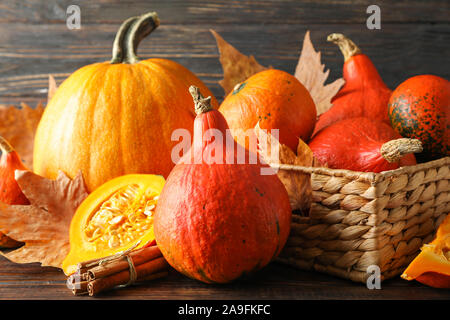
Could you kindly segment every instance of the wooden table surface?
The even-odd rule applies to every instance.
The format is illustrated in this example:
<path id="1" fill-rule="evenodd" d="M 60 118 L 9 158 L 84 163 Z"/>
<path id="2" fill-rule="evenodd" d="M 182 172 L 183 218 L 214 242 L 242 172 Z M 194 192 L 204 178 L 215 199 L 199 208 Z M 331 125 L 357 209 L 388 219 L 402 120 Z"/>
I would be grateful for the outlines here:
<path id="1" fill-rule="evenodd" d="M 405 79 L 416 74 L 430 73 L 450 79 L 450 2 L 445 0 L 439 1 L 336 1 L 332 0 L 284 1 L 177 0 L 172 1 L 120 0 L 94 0 L 88 1 L 66 0 L 2 0 L 0 7 L 0 104 L 18 104 L 23 101 L 33 106 L 40 101 L 46 102 L 48 74 L 53 74 L 59 83 L 75 70 L 87 64 L 109 59 L 113 38 L 120 23 L 128 17 L 150 11 L 158 11 L 162 25 L 147 39 L 142 42 L 138 53 L 143 58 L 159 57 L 175 60 L 195 72 L 212 90 L 221 101 L 224 91 L 217 83 L 222 77 L 216 44 L 208 29 L 214 29 L 243 53 L 254 55 L 261 64 L 294 73 L 305 31 L 310 29 L 312 41 L 316 49 L 322 51 L 322 61 L 330 71 L 330 81 L 340 77 L 343 59 L 337 47 L 326 42 L 326 36 L 333 32 L 341 32 L 353 39 L 374 62 L 387 85 L 393 88 Z M 176 273 L 145 286 L 137 286 L 111 291 L 99 298 L 142 299 L 450 299 L 450 291 L 434 289 L 398 278 L 382 282 L 382 290 L 369 290 L 363 285 L 323 274 L 301 271 L 275 262 L 252 277 L 227 286 L 210 286 L 186 278 Z M 74 297 L 65 286 L 65 278 L 62 272 L 50 267 L 42 268 L 38 264 L 16 265 L 0 257 L 0 299 L 86 299 L 86 297 Z M 376 3 L 381 9 L 381 30 L 368 30 L 366 26 L 366 7 Z M 66 26 L 66 8 L 71 4 L 79 5 L 81 12 L 81 30 L 69 30 Z"/>

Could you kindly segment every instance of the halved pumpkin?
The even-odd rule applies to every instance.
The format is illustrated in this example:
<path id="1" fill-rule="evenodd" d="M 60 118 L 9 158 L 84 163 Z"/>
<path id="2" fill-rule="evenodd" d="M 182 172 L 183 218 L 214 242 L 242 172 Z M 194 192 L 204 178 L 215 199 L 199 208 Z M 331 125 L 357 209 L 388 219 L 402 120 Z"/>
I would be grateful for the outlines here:
<path id="1" fill-rule="evenodd" d="M 158 199 L 165 182 L 162 176 L 146 174 L 129 174 L 110 180 L 98 188 L 85 199 L 77 210 L 71 222 L 70 231 L 70 251 L 63 263 L 62 267 L 66 275 L 74 273 L 79 262 L 105 257 L 127 249 L 137 244 L 137 248 L 142 247 L 154 242 L 153 223 L 153 217 Z"/>
<path id="2" fill-rule="evenodd" d="M 432 287 L 439 288 L 450 288 L 450 213 L 440 225 L 437 232 L 436 237 L 431 243 L 423 245 L 420 253 L 410 264 L 401 276 L 403 279 L 410 280 L 415 280 Z"/>

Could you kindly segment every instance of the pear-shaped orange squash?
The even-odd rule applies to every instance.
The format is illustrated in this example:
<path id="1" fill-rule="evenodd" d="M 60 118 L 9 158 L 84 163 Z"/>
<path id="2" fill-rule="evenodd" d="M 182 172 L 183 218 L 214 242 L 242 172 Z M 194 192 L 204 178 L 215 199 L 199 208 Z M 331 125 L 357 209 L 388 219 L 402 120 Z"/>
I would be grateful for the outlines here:
<path id="1" fill-rule="evenodd" d="M 373 63 L 367 55 L 363 54 L 355 43 L 343 35 L 334 33 L 329 35 L 327 40 L 336 43 L 342 51 L 345 61 L 343 68 L 343 77 L 346 82 L 345 84 L 332 100 L 333 106 L 319 117 L 314 130 L 313 136 L 322 129 L 341 120 L 352 118 L 363 117 L 382 121 L 389 125 L 388 111 L 387 106 L 392 91 L 386 86 Z"/>
<path id="2" fill-rule="evenodd" d="M 157 174 L 167 176 L 174 165 L 171 156 L 172 148 L 178 143 L 171 139 L 173 131 L 177 129 L 185 129 L 191 132 L 194 119 L 193 103 L 188 91 L 189 85 L 194 84 L 200 87 L 206 94 L 211 94 L 204 84 L 190 71 L 176 62 L 164 59 L 152 59 L 140 61 L 135 52 L 140 41 L 160 24 L 156 13 L 149 13 L 125 21 L 117 33 L 113 48 L 113 57 L 111 61 L 88 65 L 78 70 L 62 83 L 46 108 L 38 127 L 35 138 L 33 167 L 36 173 L 51 179 L 56 178 L 60 169 L 72 178 L 81 170 L 88 190 L 92 191 L 110 179 L 126 174 L 137 173 Z M 217 107 L 217 101 L 213 99 L 213 105 Z"/>
<path id="3" fill-rule="evenodd" d="M 262 268 L 278 255 L 286 242 L 290 230 L 291 210 L 287 191 L 276 174 L 264 175 L 265 169 L 270 170 L 269 166 L 261 163 L 249 164 L 250 153 L 237 143 L 227 145 L 226 141 L 234 142 L 224 117 L 219 111 L 212 109 L 208 99 L 204 99 L 196 88 L 191 88 L 196 104 L 197 116 L 194 125 L 194 141 L 190 152 L 180 160 L 170 174 L 161 194 L 155 214 L 154 230 L 157 244 L 167 261 L 180 272 L 192 278 L 208 283 L 227 283 L 243 275 Z M 237 154 L 245 154 L 246 163 L 238 163 Z"/>
<path id="4" fill-rule="evenodd" d="M 25 205 L 30 203 L 21 190 L 15 179 L 15 170 L 28 170 L 22 162 L 18 154 L 6 139 L 0 136 L 0 149 L 2 153 L 0 160 L 0 201 L 12 205 Z M 0 232 L 0 247 L 9 248 L 20 247 L 21 243 L 14 240 Z"/>

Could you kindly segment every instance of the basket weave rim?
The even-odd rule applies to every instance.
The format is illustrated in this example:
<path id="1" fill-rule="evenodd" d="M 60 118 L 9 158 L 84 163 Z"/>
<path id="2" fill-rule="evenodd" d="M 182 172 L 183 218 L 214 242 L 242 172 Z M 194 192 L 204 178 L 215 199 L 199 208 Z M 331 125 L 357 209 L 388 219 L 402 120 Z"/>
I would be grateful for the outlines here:
<path id="1" fill-rule="evenodd" d="M 367 181 L 371 183 L 376 183 L 389 177 L 407 173 L 413 173 L 419 171 L 450 164 L 450 157 L 447 156 L 439 159 L 410 166 L 401 167 L 397 169 L 377 173 L 369 172 L 361 172 L 343 169 L 335 169 L 323 167 L 311 167 L 271 164 L 272 167 L 282 170 L 296 170 L 311 174 L 322 174 L 326 175 Z"/>

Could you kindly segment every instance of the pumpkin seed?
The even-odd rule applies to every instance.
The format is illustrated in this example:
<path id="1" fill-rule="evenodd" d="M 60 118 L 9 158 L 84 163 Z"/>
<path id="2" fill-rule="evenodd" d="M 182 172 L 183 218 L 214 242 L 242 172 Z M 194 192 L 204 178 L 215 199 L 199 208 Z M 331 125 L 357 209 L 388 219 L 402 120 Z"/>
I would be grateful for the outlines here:
<path id="1" fill-rule="evenodd" d="M 141 190 L 138 185 L 129 185 L 115 192 L 110 198 L 106 200 L 92 216 L 85 227 L 84 232 L 89 241 L 95 245 L 95 250 L 101 250 L 107 247 L 114 248 L 136 240 L 145 234 L 146 230 L 149 230 L 153 222 L 153 216 L 159 195 L 151 190 Z"/>

